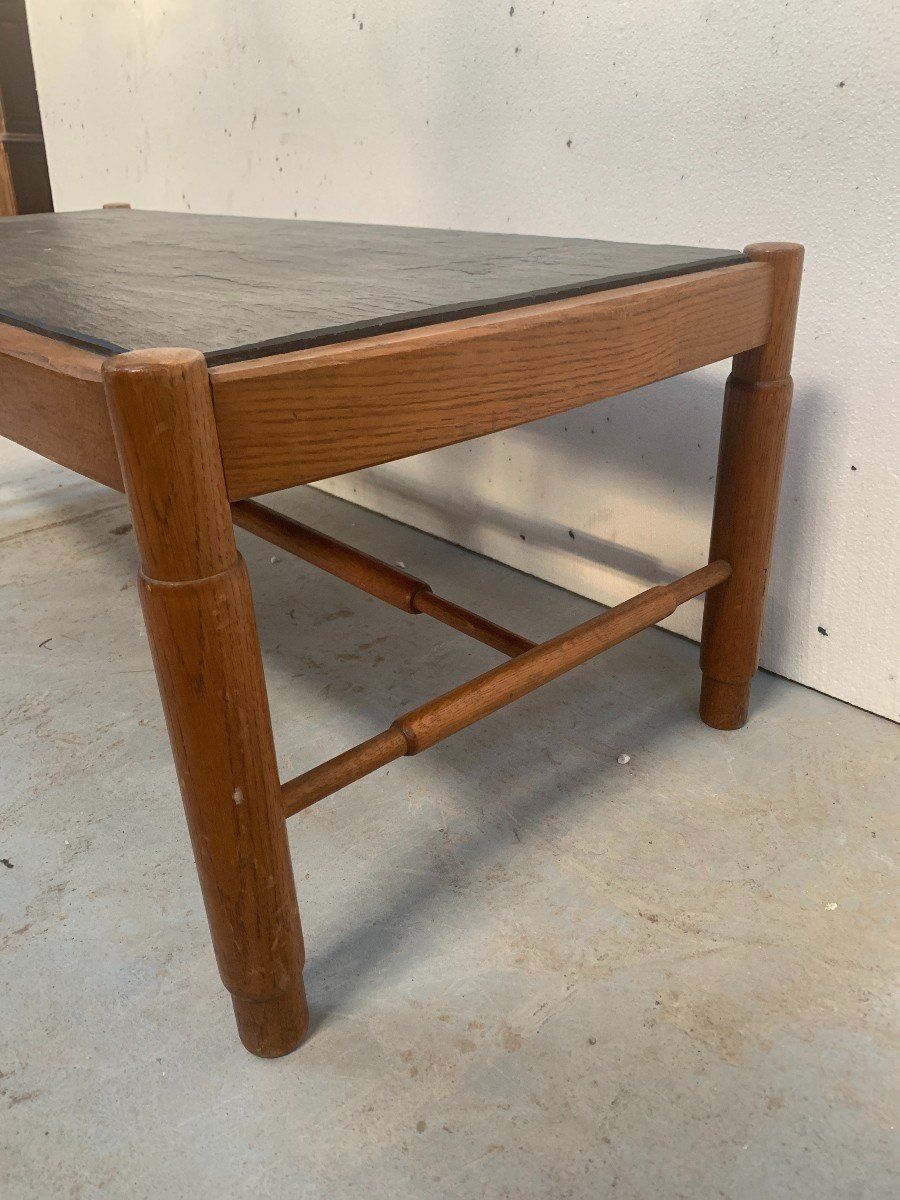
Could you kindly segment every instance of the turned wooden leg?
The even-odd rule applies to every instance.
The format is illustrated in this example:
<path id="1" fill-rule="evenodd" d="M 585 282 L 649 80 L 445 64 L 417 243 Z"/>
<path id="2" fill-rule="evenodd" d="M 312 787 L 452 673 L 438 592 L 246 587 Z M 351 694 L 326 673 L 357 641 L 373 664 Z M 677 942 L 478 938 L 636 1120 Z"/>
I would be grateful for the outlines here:
<path id="1" fill-rule="evenodd" d="M 778 505 L 792 393 L 790 369 L 804 249 L 797 244 L 753 244 L 744 251 L 754 261 L 769 263 L 774 269 L 773 319 L 767 343 L 735 357 L 726 387 L 709 560 L 724 559 L 733 566 L 729 581 L 707 593 L 701 644 L 702 689 L 699 713 L 706 724 L 719 729 L 738 729 L 747 720 L 751 683 L 757 669 L 770 562 Z"/>
<path id="2" fill-rule="evenodd" d="M 130 352 L 106 361 L 104 372 L 107 397 L 141 557 L 140 591 L 149 638 L 219 969 L 233 1000 L 241 1040 L 252 1053 L 272 1058 L 296 1048 L 307 1030 L 308 1016 L 302 979 L 303 946 L 266 693 L 248 577 L 235 545 L 205 360 L 189 349 Z"/>

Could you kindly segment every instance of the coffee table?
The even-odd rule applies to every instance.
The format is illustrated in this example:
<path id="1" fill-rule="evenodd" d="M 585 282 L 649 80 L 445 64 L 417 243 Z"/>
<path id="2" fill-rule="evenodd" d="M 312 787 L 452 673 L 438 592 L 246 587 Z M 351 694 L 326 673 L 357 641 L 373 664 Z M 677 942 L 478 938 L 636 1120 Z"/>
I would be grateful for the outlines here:
<path id="1" fill-rule="evenodd" d="M 0 220 L 0 433 L 89 478 L 127 492 L 141 560 L 140 595 L 219 970 L 232 999 L 242 1042 L 256 1055 L 273 1057 L 295 1049 L 307 1031 L 303 946 L 285 819 L 401 756 L 420 752 L 672 613 L 678 605 L 705 592 L 700 715 L 714 729 L 735 729 L 747 719 L 751 682 L 756 670 L 792 390 L 790 368 L 803 250 L 790 243 L 754 243 L 743 252 L 483 233 L 135 211 L 117 204 L 98 211 L 18 217 Z M 253 497 L 487 435 L 734 356 L 727 382 L 709 563 L 538 644 L 436 595 L 424 581 L 268 509 Z M 410 614 L 426 614 L 498 650 L 505 662 L 403 715 L 373 737 L 292 780 L 279 780 L 249 580 L 234 540 L 234 523 Z"/>

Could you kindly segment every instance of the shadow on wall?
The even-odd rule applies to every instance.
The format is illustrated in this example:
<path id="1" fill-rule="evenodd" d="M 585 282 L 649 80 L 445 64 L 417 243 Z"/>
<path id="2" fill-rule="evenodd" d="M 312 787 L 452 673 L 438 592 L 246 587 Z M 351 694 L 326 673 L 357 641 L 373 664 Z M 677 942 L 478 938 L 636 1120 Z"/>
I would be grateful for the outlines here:
<path id="1" fill-rule="evenodd" d="M 626 595 L 685 574 L 707 560 L 725 371 L 720 382 L 707 371 L 683 376 L 504 433 L 330 481 L 327 490 L 604 603 L 617 603 Z M 810 538 L 817 516 L 808 488 L 813 466 L 822 456 L 820 415 L 826 398 L 816 388 L 804 387 L 795 394 L 767 616 L 764 659 L 774 670 L 788 670 L 789 614 L 806 610 L 809 581 L 801 571 L 798 549 Z M 678 630 L 698 637 L 701 604 L 696 603 L 692 620 Z M 668 557 L 645 552 L 643 545 L 671 545 Z M 803 639 L 793 638 L 791 653 L 796 656 Z"/>

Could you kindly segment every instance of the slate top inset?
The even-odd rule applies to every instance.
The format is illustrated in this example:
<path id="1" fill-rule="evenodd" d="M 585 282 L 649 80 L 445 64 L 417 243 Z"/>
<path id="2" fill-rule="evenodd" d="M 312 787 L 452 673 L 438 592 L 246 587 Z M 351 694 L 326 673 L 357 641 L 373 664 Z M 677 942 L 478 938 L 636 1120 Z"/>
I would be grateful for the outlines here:
<path id="1" fill-rule="evenodd" d="M 154 347 L 183 346 L 201 350 L 212 365 L 399 330 L 744 262 L 744 256 L 734 251 L 505 234 L 112 209 L 29 215 L 0 219 L 0 321 L 106 354 Z"/>

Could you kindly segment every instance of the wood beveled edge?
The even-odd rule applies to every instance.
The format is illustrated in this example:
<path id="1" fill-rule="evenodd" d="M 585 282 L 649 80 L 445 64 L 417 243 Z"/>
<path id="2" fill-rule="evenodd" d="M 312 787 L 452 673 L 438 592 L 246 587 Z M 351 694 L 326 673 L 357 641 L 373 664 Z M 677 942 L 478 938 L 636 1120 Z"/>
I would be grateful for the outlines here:
<path id="1" fill-rule="evenodd" d="M 766 342 L 772 318 L 773 271 L 766 263 L 747 262 L 586 295 L 209 368 L 230 500 L 235 501 L 385 463 L 547 417 L 726 359 Z"/>
<path id="2" fill-rule="evenodd" d="M 699 283 L 715 278 L 745 276 L 749 282 L 772 272 L 766 264 L 747 261 L 575 296 L 505 309 L 450 321 L 439 321 L 389 333 L 365 335 L 358 338 L 211 366 L 209 370 L 213 387 L 272 376 L 355 359 L 396 354 L 417 346 L 449 343 L 469 337 L 478 337 L 509 329 L 527 330 L 601 306 L 612 310 L 624 304 L 669 291 L 693 291 Z"/>
<path id="3" fill-rule="evenodd" d="M 49 460 L 121 492 L 124 488 L 101 376 L 106 356 L 0 321 L 0 434 Z"/>
<path id="4" fill-rule="evenodd" d="M 306 371 L 403 357 L 411 351 L 448 348 L 498 335 L 531 336 L 540 330 L 592 312 L 612 314 L 621 309 L 640 308 L 643 301 L 692 293 L 712 280 L 732 285 L 743 278 L 751 291 L 771 268 L 766 263 L 746 262 L 570 298 L 406 330 L 208 368 L 215 401 L 217 388 L 243 397 L 246 384 L 250 399 L 270 381 L 281 389 L 300 383 Z M 0 434 L 92 479 L 123 491 L 103 390 L 102 367 L 120 357 L 101 354 L 0 321 L 0 355 L 20 364 L 35 412 L 25 398 L 10 413 L 0 413 Z M 273 487 L 270 478 L 249 479 L 245 469 L 234 484 L 230 474 L 231 445 L 222 446 L 231 500 L 239 500 L 357 468 L 346 466 L 340 472 L 303 470 L 294 478 L 280 478 Z M 363 457 L 357 466 L 373 465 L 419 452 L 413 448 L 392 456 Z M 615 392 L 605 391 L 602 398 L 654 381 L 643 377 L 637 384 L 624 380 Z M 549 412 L 528 413 L 521 422 L 509 422 L 502 427 L 538 419 Z M 449 444 L 492 431 L 485 429 L 440 443 Z M 591 401 L 580 398 L 567 407 L 574 408 Z M 87 400 L 91 411 L 86 417 L 81 406 Z M 247 419 L 252 423 L 255 414 L 248 410 Z M 80 404 L 72 406 L 76 393 Z"/>
<path id="5" fill-rule="evenodd" d="M 102 366 L 108 356 L 72 344 L 45 334 L 40 334 L 0 320 L 0 354 L 26 362 L 53 374 L 100 383 Z"/>

